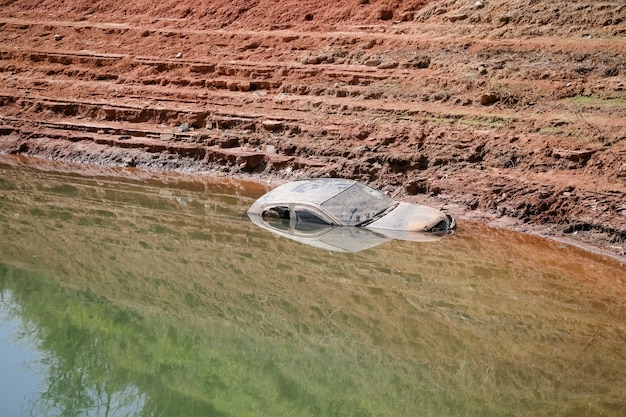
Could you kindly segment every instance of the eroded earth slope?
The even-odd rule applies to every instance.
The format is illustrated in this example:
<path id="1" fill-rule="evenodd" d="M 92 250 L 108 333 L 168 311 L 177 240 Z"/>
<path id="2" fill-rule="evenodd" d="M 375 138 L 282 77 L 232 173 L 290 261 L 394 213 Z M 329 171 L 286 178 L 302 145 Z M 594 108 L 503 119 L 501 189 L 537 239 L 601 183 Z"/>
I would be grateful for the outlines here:
<path id="1" fill-rule="evenodd" d="M 195 172 L 216 171 L 277 181 L 310 176 L 339 176 L 359 179 L 402 199 L 444 205 L 462 217 L 515 220 L 515 227 L 560 236 L 572 236 L 618 255 L 625 253 L 626 225 L 626 6 L 623 1 L 575 2 L 558 0 L 398 1 L 361 0 L 324 2 L 286 0 L 124 2 L 0 0 L 0 151 L 79 162 Z"/>

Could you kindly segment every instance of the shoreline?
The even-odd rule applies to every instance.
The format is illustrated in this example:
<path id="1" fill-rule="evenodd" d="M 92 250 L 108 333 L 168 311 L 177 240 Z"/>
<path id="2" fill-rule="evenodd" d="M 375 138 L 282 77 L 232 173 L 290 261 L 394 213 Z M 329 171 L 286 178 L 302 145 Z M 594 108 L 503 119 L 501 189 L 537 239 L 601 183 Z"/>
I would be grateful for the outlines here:
<path id="1" fill-rule="evenodd" d="M 538 0 L 522 7 L 512 0 L 472 4 L 465 1 L 399 0 L 392 7 L 375 2 L 317 4 L 314 13 L 302 2 L 287 0 L 259 3 L 234 13 L 232 3 L 220 0 L 199 4 L 178 3 L 171 9 L 142 0 L 129 9 L 124 3 L 95 9 L 91 2 L 50 0 L 43 6 L 31 0 L 17 0 L 0 10 L 0 152 L 80 163 L 187 172 L 209 171 L 235 177 L 259 178 L 261 182 L 336 176 L 360 181 L 401 200 L 446 204 L 471 218 L 519 230 L 579 241 L 622 257 L 626 249 L 626 20 L 613 18 L 623 12 L 623 4 L 616 0 L 585 6 L 584 13 L 565 0 Z"/>
<path id="2" fill-rule="evenodd" d="M 244 182 L 247 188 L 259 187 L 252 192 L 261 196 L 266 190 L 290 180 L 273 176 L 268 178 L 261 175 L 237 174 L 228 174 L 218 170 L 190 171 L 161 170 L 152 168 L 131 168 L 120 166 L 54 160 L 35 156 L 15 155 L 4 154 L 0 153 L 0 163 L 16 166 L 23 166 L 33 169 L 80 175 L 99 176 L 137 181 L 148 179 L 166 180 L 176 177 L 177 181 L 194 182 L 225 180 L 231 182 Z M 576 248 L 585 252 L 617 262 L 622 266 L 626 266 L 626 256 L 624 252 L 626 245 L 622 247 L 616 246 L 609 249 L 554 231 L 556 225 L 544 224 L 530 224 L 520 223 L 519 219 L 503 217 L 498 218 L 495 214 L 477 210 L 471 210 L 453 203 L 447 203 L 439 198 L 423 195 L 416 195 L 404 200 L 440 208 L 462 222 L 469 222 L 495 229 L 501 229 L 533 236 Z"/>

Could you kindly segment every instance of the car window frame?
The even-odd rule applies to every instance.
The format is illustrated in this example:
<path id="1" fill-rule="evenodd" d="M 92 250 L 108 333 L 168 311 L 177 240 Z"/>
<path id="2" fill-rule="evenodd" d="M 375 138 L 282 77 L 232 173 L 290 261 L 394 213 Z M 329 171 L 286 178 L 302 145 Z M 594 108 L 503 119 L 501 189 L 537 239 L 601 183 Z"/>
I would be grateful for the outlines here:
<path id="1" fill-rule="evenodd" d="M 265 213 L 276 208 L 287 208 L 289 211 L 289 230 L 295 230 L 298 221 L 297 215 L 297 211 L 305 211 L 311 214 L 321 220 L 320 224 L 324 224 L 330 226 L 336 226 L 338 225 L 337 221 L 332 218 L 326 213 L 318 207 L 309 204 L 297 203 L 273 203 L 273 204 L 265 206 L 261 212 L 261 217 L 265 223 L 271 226 L 266 218 Z M 285 219 L 287 217 L 281 217 Z M 316 223 L 315 221 L 310 223 Z"/>

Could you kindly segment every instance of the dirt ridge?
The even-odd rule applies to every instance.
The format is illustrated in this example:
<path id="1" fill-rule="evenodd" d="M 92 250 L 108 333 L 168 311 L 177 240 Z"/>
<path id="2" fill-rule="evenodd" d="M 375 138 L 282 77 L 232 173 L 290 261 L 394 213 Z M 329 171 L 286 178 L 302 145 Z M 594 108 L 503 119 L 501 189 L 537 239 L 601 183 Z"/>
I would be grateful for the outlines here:
<path id="1" fill-rule="evenodd" d="M 624 2 L 574 3 L 563 1 L 373 1 L 332 2 L 321 6 L 317 2 L 273 1 L 129 3 L 34 1 L 1 2 L 0 23 L 0 152 L 98 164 L 191 172 L 217 172 L 279 181 L 310 176 L 341 176 L 361 180 L 403 199 L 447 206 L 461 217 L 485 219 L 519 229 L 587 242 L 618 256 L 626 251 L 626 25 Z"/>

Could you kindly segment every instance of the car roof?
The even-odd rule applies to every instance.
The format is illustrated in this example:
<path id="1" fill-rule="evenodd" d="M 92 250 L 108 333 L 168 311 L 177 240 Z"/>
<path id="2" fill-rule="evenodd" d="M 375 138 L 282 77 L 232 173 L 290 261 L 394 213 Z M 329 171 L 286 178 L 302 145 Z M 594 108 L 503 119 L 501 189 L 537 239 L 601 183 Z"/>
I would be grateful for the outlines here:
<path id="1" fill-rule="evenodd" d="M 313 204 L 319 205 L 352 186 L 357 182 L 353 180 L 337 178 L 321 178 L 317 179 L 309 179 L 292 181 L 279 186 L 266 194 L 257 202 L 264 205 L 276 203 L 290 203 Z"/>

